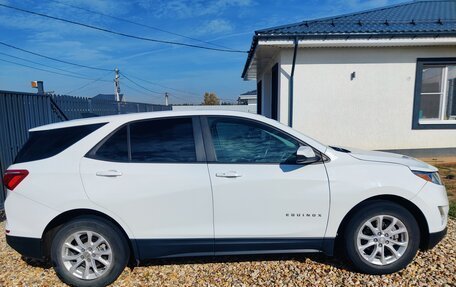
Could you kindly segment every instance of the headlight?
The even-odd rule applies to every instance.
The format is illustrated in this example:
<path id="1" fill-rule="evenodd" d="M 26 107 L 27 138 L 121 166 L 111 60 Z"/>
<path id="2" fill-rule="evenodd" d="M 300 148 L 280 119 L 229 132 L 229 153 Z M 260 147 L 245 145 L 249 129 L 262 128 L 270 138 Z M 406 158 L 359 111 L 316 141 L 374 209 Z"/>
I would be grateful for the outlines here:
<path id="1" fill-rule="evenodd" d="M 439 185 L 443 185 L 443 184 L 438 173 L 439 172 L 432 172 L 416 171 L 412 171 L 415 175 L 425 180 L 433 183 Z"/>

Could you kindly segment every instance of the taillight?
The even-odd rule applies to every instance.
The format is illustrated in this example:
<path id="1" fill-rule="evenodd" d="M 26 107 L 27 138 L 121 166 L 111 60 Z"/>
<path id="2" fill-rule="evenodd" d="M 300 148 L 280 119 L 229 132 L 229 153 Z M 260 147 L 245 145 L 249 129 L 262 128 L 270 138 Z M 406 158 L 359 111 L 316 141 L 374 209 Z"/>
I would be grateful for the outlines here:
<path id="1" fill-rule="evenodd" d="M 7 170 L 4 175 L 3 180 L 3 182 L 7 189 L 12 190 L 19 185 L 20 182 L 29 174 L 28 170 Z"/>

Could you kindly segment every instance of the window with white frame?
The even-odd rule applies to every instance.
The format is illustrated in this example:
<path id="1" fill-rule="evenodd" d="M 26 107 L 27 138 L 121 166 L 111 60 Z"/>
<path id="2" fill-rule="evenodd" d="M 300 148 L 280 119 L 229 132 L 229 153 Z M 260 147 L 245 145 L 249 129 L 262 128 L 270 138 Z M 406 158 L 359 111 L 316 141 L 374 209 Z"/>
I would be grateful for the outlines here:
<path id="1" fill-rule="evenodd" d="M 447 65 L 443 64 L 433 65 L 425 65 L 422 66 L 421 83 L 416 83 L 420 85 L 419 96 L 419 108 L 418 112 L 419 124 L 446 123 L 456 123 L 456 64 Z"/>

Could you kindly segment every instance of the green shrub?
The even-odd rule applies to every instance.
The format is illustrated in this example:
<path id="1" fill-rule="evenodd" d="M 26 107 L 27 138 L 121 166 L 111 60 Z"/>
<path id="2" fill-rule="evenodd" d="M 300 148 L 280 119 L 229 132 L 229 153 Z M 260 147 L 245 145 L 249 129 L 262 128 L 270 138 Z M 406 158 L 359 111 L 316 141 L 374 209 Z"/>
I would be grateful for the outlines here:
<path id="1" fill-rule="evenodd" d="M 449 216 L 453 218 L 456 218 L 456 202 L 450 202 Z"/>

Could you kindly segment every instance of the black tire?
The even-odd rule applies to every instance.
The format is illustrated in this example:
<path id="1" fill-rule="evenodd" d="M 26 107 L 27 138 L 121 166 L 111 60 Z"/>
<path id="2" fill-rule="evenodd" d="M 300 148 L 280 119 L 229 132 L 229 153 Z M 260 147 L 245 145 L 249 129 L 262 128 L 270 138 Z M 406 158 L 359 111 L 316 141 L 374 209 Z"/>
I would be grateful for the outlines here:
<path id="1" fill-rule="evenodd" d="M 60 279 L 71 286 L 88 286 L 95 287 L 108 285 L 115 281 L 125 268 L 128 262 L 130 252 L 128 244 L 125 237 L 116 225 L 100 217 L 94 216 L 81 216 L 65 224 L 56 232 L 51 244 L 51 257 L 52 263 L 57 274 Z M 104 273 L 99 277 L 92 279 L 86 280 L 78 277 L 69 272 L 65 266 L 62 257 L 62 247 L 68 237 L 78 231 L 88 231 L 95 232 L 102 236 L 108 243 L 112 252 L 112 259 L 111 263 Z"/>
<path id="2" fill-rule="evenodd" d="M 396 203 L 384 200 L 376 200 L 370 202 L 362 207 L 353 214 L 347 223 L 344 234 L 344 243 L 347 257 L 353 264 L 356 270 L 364 273 L 376 275 L 381 274 L 388 274 L 396 272 L 406 267 L 412 261 L 416 254 L 420 243 L 420 230 L 416 220 L 412 214 L 407 209 Z M 358 233 L 365 222 L 377 215 L 384 215 L 393 216 L 401 221 L 407 230 L 408 234 L 408 245 L 402 255 L 396 261 L 383 265 L 374 264 L 363 258 L 361 251 L 358 251 L 357 244 L 357 239 Z M 390 254 L 392 257 L 392 252 L 388 250 Z M 375 246 L 370 250 L 374 250 Z M 379 239 L 377 239 L 377 246 Z"/>

